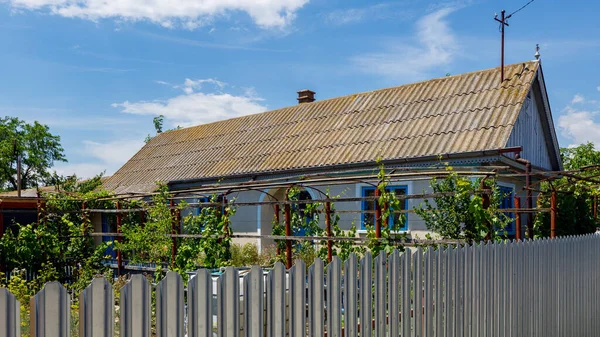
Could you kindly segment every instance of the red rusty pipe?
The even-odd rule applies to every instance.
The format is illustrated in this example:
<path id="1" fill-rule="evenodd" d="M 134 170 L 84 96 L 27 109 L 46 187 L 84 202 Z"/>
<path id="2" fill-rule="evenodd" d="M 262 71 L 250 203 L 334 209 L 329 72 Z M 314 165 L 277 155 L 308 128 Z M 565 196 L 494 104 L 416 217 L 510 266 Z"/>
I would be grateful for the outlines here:
<path id="1" fill-rule="evenodd" d="M 550 237 L 555 239 L 556 235 L 556 225 L 557 205 L 557 196 L 556 191 L 552 191 L 551 197 L 550 214 Z"/>
<path id="2" fill-rule="evenodd" d="M 381 238 L 381 208 L 379 204 L 379 200 L 380 194 L 379 187 L 376 187 L 375 192 L 375 234 L 376 238 Z"/>
<path id="3" fill-rule="evenodd" d="M 521 236 L 521 215 L 519 211 L 515 211 L 515 226 L 516 240 L 518 241 L 522 239 Z M 520 197 L 516 196 L 514 198 L 514 208 L 518 210 L 520 207 Z"/>
<path id="4" fill-rule="evenodd" d="M 526 194 L 526 208 L 531 209 L 533 208 L 532 201 L 531 178 L 531 172 L 532 166 L 530 161 L 517 156 L 516 161 L 525 165 L 525 176 L 526 180 L 525 184 Z M 527 235 L 528 239 L 533 239 L 533 230 L 532 217 L 532 213 L 528 212 L 526 215 L 527 219 Z"/>
<path id="5" fill-rule="evenodd" d="M 278 226 L 280 223 L 280 206 L 279 204 L 275 204 L 274 206 L 275 212 L 275 220 Z M 277 244 L 276 247 L 276 255 L 278 256 L 281 254 L 281 250 L 279 246 Z"/>
<path id="6" fill-rule="evenodd" d="M 171 214 L 171 232 L 172 234 L 176 234 L 176 223 L 175 208 L 174 210 L 175 204 L 173 199 L 170 200 Z M 175 263 L 177 252 L 177 239 L 176 237 L 172 237 L 172 260 L 171 262 L 174 267 Z"/>
<path id="7" fill-rule="evenodd" d="M 488 209 L 490 205 L 490 198 L 488 193 L 483 193 L 482 196 L 482 207 L 484 211 Z M 487 225 L 488 229 L 488 232 L 485 238 L 485 242 L 492 239 L 492 233 L 493 229 L 491 223 L 490 223 L 486 220 Z M 486 188 L 485 183 L 486 178 L 482 179 L 480 185 L 480 189 L 484 192 Z"/>
<path id="8" fill-rule="evenodd" d="M 285 228 L 286 236 L 292 236 L 291 219 L 291 205 L 286 203 L 284 206 L 285 218 Z M 292 241 L 290 240 L 286 240 L 286 265 L 287 269 L 291 268 L 292 266 Z"/>
<path id="9" fill-rule="evenodd" d="M 331 206 L 329 201 L 328 200 L 325 204 L 325 210 L 326 218 L 325 216 L 326 228 L 326 233 L 328 237 L 332 237 L 331 226 Z M 331 262 L 332 260 L 332 246 L 333 242 L 329 239 L 327 242 L 327 249 L 328 261 Z"/>

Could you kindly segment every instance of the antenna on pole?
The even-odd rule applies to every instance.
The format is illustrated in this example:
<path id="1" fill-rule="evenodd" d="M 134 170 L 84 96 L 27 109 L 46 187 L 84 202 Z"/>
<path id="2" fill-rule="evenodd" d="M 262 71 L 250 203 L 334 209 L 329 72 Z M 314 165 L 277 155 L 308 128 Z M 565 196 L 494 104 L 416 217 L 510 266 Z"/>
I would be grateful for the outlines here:
<path id="1" fill-rule="evenodd" d="M 501 17 L 499 20 L 497 12 L 494 17 L 494 20 L 498 21 L 501 25 L 501 85 L 504 80 L 504 53 L 505 27 L 509 26 L 507 20 L 517 13 L 525 8 L 536 0 L 531 0 L 527 2 L 527 3 L 517 10 L 506 16 L 506 11 L 504 10 L 501 11 Z"/>
<path id="2" fill-rule="evenodd" d="M 501 26 L 501 84 L 503 83 L 504 79 L 504 55 L 505 27 L 510 25 L 506 22 L 512 15 L 505 16 L 506 12 L 507 11 L 503 10 L 501 12 L 501 17 L 502 18 L 498 19 L 498 15 L 496 13 L 494 19 L 499 22 L 500 22 Z"/>

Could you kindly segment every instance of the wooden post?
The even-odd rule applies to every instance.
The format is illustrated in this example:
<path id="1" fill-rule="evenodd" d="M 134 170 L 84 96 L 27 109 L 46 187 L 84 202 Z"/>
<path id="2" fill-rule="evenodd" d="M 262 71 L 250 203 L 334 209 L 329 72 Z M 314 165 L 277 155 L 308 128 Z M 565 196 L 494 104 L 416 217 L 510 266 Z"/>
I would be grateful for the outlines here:
<path id="1" fill-rule="evenodd" d="M 556 228 L 557 198 L 556 191 L 553 191 L 551 195 L 550 215 L 551 219 L 551 224 L 550 235 L 551 239 L 556 237 Z"/>
<path id="2" fill-rule="evenodd" d="M 325 212 L 326 216 L 325 220 L 326 224 L 326 233 L 329 239 L 330 238 L 332 237 L 331 226 L 331 206 L 329 201 L 328 200 L 325 204 Z M 328 262 L 332 262 L 332 241 L 328 239 L 327 244 L 327 248 Z"/>
<path id="3" fill-rule="evenodd" d="M 117 233 L 120 234 L 121 232 L 122 219 L 122 215 L 120 211 L 121 209 L 121 205 L 120 201 L 117 201 L 116 207 L 118 211 L 117 214 L 116 218 L 117 224 Z M 118 275 L 121 276 L 123 271 L 122 254 L 120 248 L 117 252 L 117 259 Z M 123 242 L 123 238 L 120 236 L 118 236 L 117 239 L 118 242 L 121 243 Z"/>
<path id="4" fill-rule="evenodd" d="M 517 241 L 521 240 L 521 215 L 518 209 L 520 209 L 520 197 L 516 196 L 514 198 L 514 206 L 517 210 L 515 213 L 515 229 L 516 239 Z"/>
<path id="5" fill-rule="evenodd" d="M 375 190 L 375 235 L 377 239 L 381 238 L 381 208 L 379 204 L 380 191 L 379 190 L 378 185 Z"/>
<path id="6" fill-rule="evenodd" d="M 284 204 L 285 220 L 285 231 L 287 237 L 292 236 L 291 219 L 291 207 L 289 203 Z M 292 267 L 292 241 L 288 239 L 286 241 L 286 268 L 288 269 Z M 287 199 L 286 197 L 286 201 L 288 201 Z"/>
<path id="7" fill-rule="evenodd" d="M 172 198 L 170 202 L 171 214 L 171 234 L 173 235 L 177 234 L 176 231 L 176 223 L 175 208 L 174 210 L 175 205 L 174 201 Z M 177 253 L 177 239 L 174 235 L 172 238 L 172 251 L 171 249 L 172 257 L 172 264 L 174 267 Z"/>

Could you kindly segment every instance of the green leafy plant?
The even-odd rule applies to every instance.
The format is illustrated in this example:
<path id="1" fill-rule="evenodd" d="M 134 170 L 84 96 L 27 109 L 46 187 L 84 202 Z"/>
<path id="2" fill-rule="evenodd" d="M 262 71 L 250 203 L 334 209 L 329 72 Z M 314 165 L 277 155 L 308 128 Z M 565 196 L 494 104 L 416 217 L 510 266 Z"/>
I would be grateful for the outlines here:
<path id="1" fill-rule="evenodd" d="M 478 241 L 497 238 L 504 232 L 504 228 L 513 220 L 500 211 L 500 204 L 503 197 L 497 188 L 494 179 L 490 178 L 484 181 L 485 188 L 492 192 L 488 194 L 489 200 L 488 207 L 484 207 L 484 199 L 481 188 L 481 179 L 474 180 L 457 174 L 450 165 L 446 167 L 448 174 L 443 178 L 431 178 L 430 185 L 433 192 L 441 195 L 433 198 L 433 202 L 426 198 L 422 204 L 415 208 L 415 212 L 425 221 L 427 228 L 445 239 L 452 239 L 472 241 Z"/>

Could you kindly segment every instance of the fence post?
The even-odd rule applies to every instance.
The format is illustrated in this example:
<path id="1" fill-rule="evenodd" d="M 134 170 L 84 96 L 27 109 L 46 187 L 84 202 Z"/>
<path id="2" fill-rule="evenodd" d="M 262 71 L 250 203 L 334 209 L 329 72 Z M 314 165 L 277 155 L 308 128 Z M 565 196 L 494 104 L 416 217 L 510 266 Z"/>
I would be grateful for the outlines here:
<path id="1" fill-rule="evenodd" d="M 18 300 L 16 300 L 15 296 L 6 289 L 4 288 L 0 288 L 0 308 L 3 308 L 2 312 L 0 312 L 0 336 L 5 337 L 16 337 L 20 336 L 20 304 Z"/>
<path id="2" fill-rule="evenodd" d="M 332 235 L 331 228 L 331 206 L 329 201 L 328 200 L 325 204 L 325 210 L 326 216 L 325 220 L 326 224 L 326 233 L 329 239 L 331 239 Z M 328 262 L 332 262 L 332 240 L 328 240 L 327 243 L 327 248 Z"/>
<path id="3" fill-rule="evenodd" d="M 514 206 L 516 210 L 515 215 L 515 229 L 516 239 L 517 241 L 521 240 L 521 215 L 519 211 L 520 207 L 520 197 L 516 196 L 514 196 Z"/>
<path id="4" fill-rule="evenodd" d="M 553 191 L 551 195 L 551 200 L 550 213 L 551 221 L 550 227 L 551 225 L 550 233 L 550 237 L 555 239 L 556 235 L 556 217 L 557 209 L 556 211 L 557 205 L 557 198 L 556 191 Z"/>
<path id="5" fill-rule="evenodd" d="M 81 292 L 79 298 L 79 337 L 110 337 L 114 336 L 115 315 L 114 294 L 112 286 L 104 277 L 93 279 L 90 285 Z"/>
<path id="6" fill-rule="evenodd" d="M 43 289 L 31 298 L 30 321 L 30 336 L 35 337 L 51 336 L 54 337 L 66 337 L 70 336 L 70 300 L 66 289 L 58 282 L 50 282 L 45 285 Z"/>

